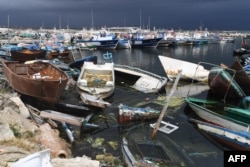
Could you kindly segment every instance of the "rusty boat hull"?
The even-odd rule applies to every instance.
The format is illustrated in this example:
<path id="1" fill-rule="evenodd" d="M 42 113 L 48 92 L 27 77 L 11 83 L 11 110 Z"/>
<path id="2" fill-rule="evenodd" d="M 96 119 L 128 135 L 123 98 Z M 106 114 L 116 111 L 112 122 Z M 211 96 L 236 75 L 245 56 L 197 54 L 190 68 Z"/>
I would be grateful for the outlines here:
<path id="1" fill-rule="evenodd" d="M 55 103 L 58 99 L 63 93 L 67 84 L 69 77 L 65 72 L 51 64 L 46 62 L 35 62 L 31 64 L 25 64 L 14 61 L 6 61 L 2 60 L 4 74 L 10 85 L 14 90 L 22 94 L 30 96 L 42 101 L 50 103 Z"/>

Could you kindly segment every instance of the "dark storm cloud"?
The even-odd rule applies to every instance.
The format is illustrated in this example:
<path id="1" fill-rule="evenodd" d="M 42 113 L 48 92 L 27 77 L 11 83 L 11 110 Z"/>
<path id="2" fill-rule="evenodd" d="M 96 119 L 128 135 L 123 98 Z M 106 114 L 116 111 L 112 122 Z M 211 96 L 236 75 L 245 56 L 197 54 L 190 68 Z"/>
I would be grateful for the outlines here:
<path id="1" fill-rule="evenodd" d="M 250 1 L 248 0 L 166 0 L 100 0 L 0 0 L 1 9 L 0 22 L 0 26 L 7 26 L 7 17 L 9 14 L 10 22 L 10 26 L 15 27 L 38 27 L 42 26 L 47 27 L 59 27 L 60 24 L 63 29 L 68 25 L 71 28 L 80 28 L 84 27 L 88 28 L 92 26 L 97 27 L 105 26 L 109 27 L 114 26 L 141 26 L 145 28 L 148 27 L 182 29 L 198 29 L 201 25 L 203 28 L 214 29 L 229 29 L 250 30 L 250 23 L 248 23 L 248 17 Z"/>

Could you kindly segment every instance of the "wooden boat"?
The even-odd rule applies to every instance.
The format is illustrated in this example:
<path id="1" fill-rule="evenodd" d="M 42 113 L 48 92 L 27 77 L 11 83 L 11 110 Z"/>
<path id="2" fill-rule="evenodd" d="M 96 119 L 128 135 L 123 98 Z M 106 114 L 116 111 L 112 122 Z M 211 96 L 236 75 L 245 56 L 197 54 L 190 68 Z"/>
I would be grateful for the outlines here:
<path id="1" fill-rule="evenodd" d="M 249 71 L 246 69 L 248 68 L 244 61 L 245 61 L 245 57 L 242 63 L 241 62 L 239 57 L 235 57 L 235 59 L 231 67 L 232 70 L 235 70 L 235 74 L 234 79 L 238 84 L 241 88 L 247 95 L 250 94 L 250 86 L 249 88 L 250 80 L 250 76 L 248 74 Z"/>
<path id="2" fill-rule="evenodd" d="M 233 117 L 232 117 L 228 115 L 229 113 L 223 108 L 228 107 L 234 107 L 228 105 L 228 106 L 221 102 L 213 100 L 209 100 L 198 98 L 190 97 L 186 97 L 185 99 L 188 105 L 195 113 L 197 115 L 204 120 L 205 120 L 214 124 L 228 128 L 234 130 L 245 131 L 249 131 L 249 123 L 245 122 L 245 120 L 241 118 Z M 240 113 L 235 113 L 235 115 L 240 115 Z"/>
<path id="3" fill-rule="evenodd" d="M 13 89 L 22 94 L 28 95 L 38 99 L 44 101 L 51 103 L 55 103 L 63 93 L 69 79 L 68 75 L 63 71 L 53 65 L 49 63 L 43 62 L 36 62 L 29 64 L 25 64 L 13 61 L 2 61 L 4 73 L 6 78 Z"/>
<path id="4" fill-rule="evenodd" d="M 121 103 L 118 107 L 119 109 L 119 113 L 118 122 L 121 123 L 126 123 L 135 121 L 146 120 L 155 119 L 159 117 L 161 111 L 153 109 L 154 108 L 148 107 L 132 107 L 122 104 Z"/>
<path id="5" fill-rule="evenodd" d="M 158 92 L 165 87 L 166 84 L 170 81 L 168 78 L 160 76 L 150 72 L 143 70 L 139 68 L 123 65 L 118 64 L 114 64 L 114 67 L 116 78 L 121 78 L 122 82 L 128 83 L 130 86 L 139 91 L 141 91 L 145 93 L 156 93 Z M 129 81 L 130 83 L 127 82 Z"/>
<path id="6" fill-rule="evenodd" d="M 131 44 L 132 48 L 156 48 L 162 39 L 163 38 L 149 38 L 145 39 L 141 38 L 131 38 L 133 39 L 129 39 L 131 40 Z"/>
<path id="7" fill-rule="evenodd" d="M 190 80 L 206 82 L 208 78 L 209 70 L 205 69 L 202 65 L 189 62 L 168 57 L 159 55 L 160 56 L 158 56 L 163 67 L 167 76 L 171 79 L 175 79 L 181 69 L 182 71 L 182 75 L 181 79 L 186 80 Z"/>
<path id="8" fill-rule="evenodd" d="M 145 167 L 150 167 L 181 166 L 192 167 L 196 166 L 192 160 L 186 155 L 185 156 L 185 151 L 167 135 L 163 133 L 157 133 L 157 137 L 154 139 L 150 136 L 152 129 L 149 125 L 139 125 L 138 127 L 134 126 L 133 128 L 129 129 L 127 134 L 125 134 L 122 140 L 121 147 L 124 162 L 127 167 L 138 167 L 136 166 Z"/>
<path id="9" fill-rule="evenodd" d="M 250 114 L 249 110 L 250 112 L 249 108 L 245 109 L 247 108 L 237 107 L 225 107 L 224 109 L 226 112 L 226 116 L 234 119 L 241 120 L 243 122 L 250 124 Z"/>
<path id="10" fill-rule="evenodd" d="M 111 104 L 102 100 L 112 95 L 114 91 L 115 85 L 114 65 L 113 62 L 106 62 L 103 64 L 95 64 L 92 62 L 84 62 L 79 76 L 77 81 L 77 85 L 78 91 L 83 102 L 88 105 L 92 105 L 98 107 L 104 108 L 110 105 Z"/>
<path id="11" fill-rule="evenodd" d="M 15 61 L 19 61 L 22 62 L 32 60 L 44 58 L 46 57 L 47 51 L 45 50 L 34 50 L 24 49 L 22 50 L 11 50 L 10 52 L 11 60 Z"/>
<path id="12" fill-rule="evenodd" d="M 215 94 L 221 97 L 227 98 L 241 98 L 246 96 L 245 92 L 244 92 L 240 86 L 236 81 L 233 74 L 229 74 L 233 72 L 231 71 L 233 70 L 229 71 L 231 69 L 226 69 L 219 67 L 212 67 L 209 73 L 208 78 L 208 84 L 209 86 L 211 91 Z M 237 73 L 235 76 L 236 77 Z"/>
<path id="13" fill-rule="evenodd" d="M 64 50 L 61 52 L 58 50 L 54 51 L 50 51 L 47 56 L 47 59 L 52 60 L 56 58 L 65 59 L 70 59 L 71 55 L 71 54 L 70 50 Z"/>
<path id="14" fill-rule="evenodd" d="M 223 147 L 225 147 L 235 151 L 250 151 L 250 132 L 231 130 L 231 129 L 219 126 L 209 123 L 197 120 L 191 119 L 190 121 L 195 123 L 199 129 L 200 130 L 202 131 L 205 136 L 207 136 L 219 144 Z"/>

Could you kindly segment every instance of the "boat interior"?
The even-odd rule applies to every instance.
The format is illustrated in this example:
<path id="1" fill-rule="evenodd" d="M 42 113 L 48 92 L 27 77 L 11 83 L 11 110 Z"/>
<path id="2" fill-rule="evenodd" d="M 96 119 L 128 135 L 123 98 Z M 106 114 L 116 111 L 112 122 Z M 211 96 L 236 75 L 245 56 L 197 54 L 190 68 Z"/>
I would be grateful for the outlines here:
<path id="1" fill-rule="evenodd" d="M 85 81 L 83 82 L 82 83 L 86 82 L 85 83 L 85 86 L 92 87 L 102 87 L 106 86 L 107 83 L 112 83 L 113 78 L 112 73 L 112 71 L 105 70 L 101 70 L 101 72 L 99 69 L 98 74 L 96 70 L 95 71 L 90 69 L 86 69 L 83 76 L 82 77 L 82 81 Z"/>
<path id="2" fill-rule="evenodd" d="M 25 77 L 29 77 L 33 79 L 45 79 L 57 80 L 60 78 L 66 78 L 66 76 L 62 75 L 63 74 L 54 67 L 46 63 L 39 63 L 27 64 L 23 64 L 9 63 L 8 65 L 9 69 L 15 73 L 15 74 L 24 76 Z"/>

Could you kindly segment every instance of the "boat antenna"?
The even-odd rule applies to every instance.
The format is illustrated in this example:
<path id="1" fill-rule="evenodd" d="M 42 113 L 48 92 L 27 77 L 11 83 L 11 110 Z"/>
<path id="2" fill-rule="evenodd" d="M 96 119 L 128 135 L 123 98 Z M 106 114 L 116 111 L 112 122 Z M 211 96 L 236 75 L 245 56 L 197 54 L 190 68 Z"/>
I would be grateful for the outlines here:
<path id="1" fill-rule="evenodd" d="M 10 43 L 9 34 L 9 14 L 8 17 L 8 45 Z"/>
<path id="2" fill-rule="evenodd" d="M 140 30 L 141 28 L 141 8 L 140 10 Z"/>
<path id="3" fill-rule="evenodd" d="M 94 29 L 94 25 L 93 14 L 93 10 L 91 8 L 91 19 L 92 23 L 91 21 L 92 25 L 91 23 L 92 29 Z"/>

